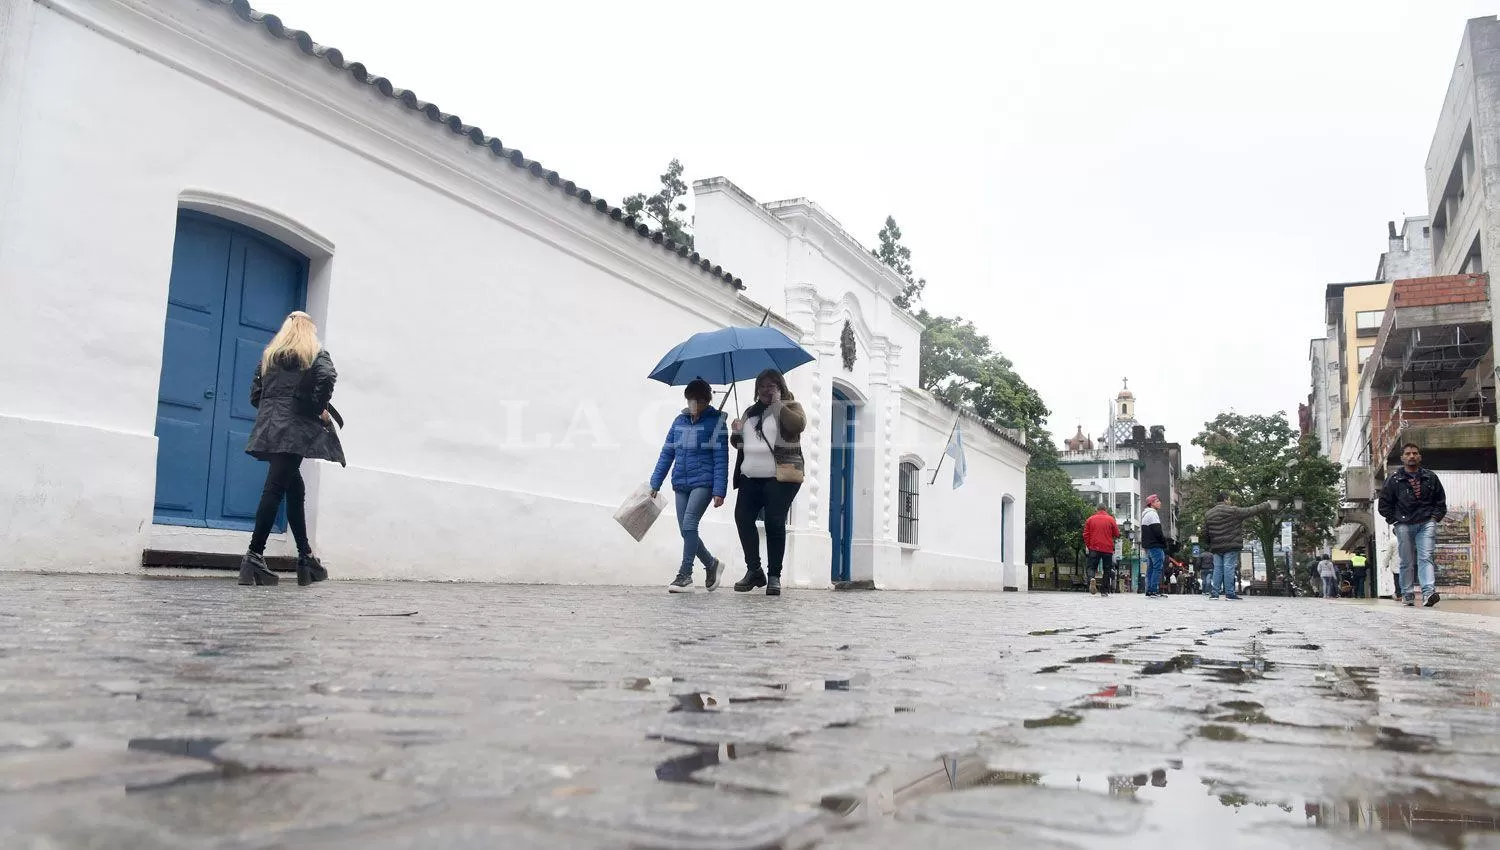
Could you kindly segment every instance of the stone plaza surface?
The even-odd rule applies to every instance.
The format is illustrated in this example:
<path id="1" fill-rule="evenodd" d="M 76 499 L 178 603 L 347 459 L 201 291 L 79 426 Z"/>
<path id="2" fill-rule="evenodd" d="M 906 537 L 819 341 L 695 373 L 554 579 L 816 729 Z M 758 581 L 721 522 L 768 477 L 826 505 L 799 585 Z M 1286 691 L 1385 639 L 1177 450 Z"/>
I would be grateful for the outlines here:
<path id="1" fill-rule="evenodd" d="M 1500 618 L 1345 601 L 1023 594 L 791 591 L 779 598 L 721 592 L 674 596 L 647 589 L 343 582 L 244 589 L 229 578 L 163 579 L 0 573 L 0 848 L 372 848 L 853 848 L 1500 847 Z"/>

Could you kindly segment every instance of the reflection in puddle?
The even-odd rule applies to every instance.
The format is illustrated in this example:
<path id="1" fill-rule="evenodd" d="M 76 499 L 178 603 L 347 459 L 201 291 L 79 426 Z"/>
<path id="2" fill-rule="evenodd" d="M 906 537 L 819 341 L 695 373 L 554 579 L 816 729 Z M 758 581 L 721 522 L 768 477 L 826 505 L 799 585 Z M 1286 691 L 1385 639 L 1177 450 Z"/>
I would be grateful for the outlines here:
<path id="1" fill-rule="evenodd" d="M 692 782 L 694 773 L 699 770 L 726 762 L 741 759 L 768 752 L 786 752 L 786 749 L 769 745 L 749 744 L 732 744 L 704 745 L 688 744 L 695 747 L 695 752 L 661 762 L 654 768 L 657 780 L 672 782 Z M 656 738 L 673 743 L 681 743 L 668 738 Z"/>
<path id="2" fill-rule="evenodd" d="M 184 785 L 229 779 L 256 773 L 284 773 L 289 771 L 273 768 L 251 768 L 239 762 L 215 756 L 214 750 L 229 740 L 222 738 L 138 738 L 127 741 L 127 750 L 151 752 L 200 760 L 204 763 L 202 771 L 183 775 L 166 781 L 126 786 L 126 793 L 150 791 Z"/>
<path id="3" fill-rule="evenodd" d="M 1080 657 L 1069 659 L 1068 663 L 1072 664 L 1093 663 L 1116 663 L 1116 656 L 1112 654 L 1100 654 L 1098 655 Z"/>

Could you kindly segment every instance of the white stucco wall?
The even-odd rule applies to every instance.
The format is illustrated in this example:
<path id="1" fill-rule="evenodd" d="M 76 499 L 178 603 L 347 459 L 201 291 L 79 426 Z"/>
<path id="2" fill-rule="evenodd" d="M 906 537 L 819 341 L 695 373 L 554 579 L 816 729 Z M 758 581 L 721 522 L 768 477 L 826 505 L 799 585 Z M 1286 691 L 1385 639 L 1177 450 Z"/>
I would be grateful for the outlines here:
<path id="1" fill-rule="evenodd" d="M 858 404 L 854 578 L 890 587 L 1024 587 L 1023 572 L 1001 565 L 998 528 L 1001 499 L 1014 494 L 1012 561 L 1023 560 L 1025 451 L 974 426 L 968 484 L 955 494 L 935 494 L 921 549 L 904 552 L 895 540 L 899 458 L 910 453 L 936 464 L 953 414 L 906 389 L 917 382 L 920 327 L 889 302 L 900 284 L 816 205 L 801 200 L 763 208 L 741 192 L 698 198 L 698 250 L 749 283 L 748 295 L 644 240 L 578 201 L 217 6 L 192 0 L 5 0 L 0 63 L 0 343 L 23 368 L 0 371 L 0 489 L 0 569 L 136 571 L 144 548 L 239 552 L 248 534 L 152 524 L 157 444 L 154 432 L 175 218 L 182 207 L 204 211 L 256 228 L 302 251 L 310 260 L 308 305 L 341 372 L 335 400 L 346 419 L 347 470 L 321 463 L 305 468 L 313 546 L 340 576 L 536 582 L 661 584 L 674 573 L 681 541 L 669 515 L 638 545 L 610 518 L 620 501 L 647 477 L 682 393 L 644 378 L 669 347 L 701 329 L 758 323 L 766 310 L 749 295 L 774 296 L 772 320 L 818 357 L 788 377 L 812 420 L 804 439 L 809 478 L 793 511 L 786 578 L 793 587 L 829 584 L 827 492 L 833 389 L 843 388 Z M 703 538 L 726 564 L 742 564 L 730 500 L 705 520 Z M 856 364 L 845 369 L 838 341 L 846 320 L 856 333 Z M 267 551 L 285 554 L 289 542 L 278 534 Z"/>
<path id="2" fill-rule="evenodd" d="M 912 589 L 1027 589 L 1025 559 L 1025 451 L 967 418 L 962 423 L 967 473 L 961 487 L 953 488 L 953 458 L 942 460 L 956 414 L 921 391 L 906 391 L 898 440 L 902 456 L 922 459 L 924 469 L 920 482 L 918 545 L 901 547 L 900 559 L 876 578 L 881 587 Z M 1002 512 L 1007 520 L 1002 531 Z M 1009 510 L 1001 511 L 1009 499 Z"/>
<path id="3" fill-rule="evenodd" d="M 622 498 L 647 477 L 680 393 L 643 377 L 670 345 L 701 329 L 759 321 L 761 310 L 732 289 L 567 196 L 218 8 L 194 2 L 39 4 L 11 0 L 3 66 L 26 69 L 0 80 L 7 138 L 0 174 L 10 175 L 0 223 L 0 341 L 15 367 L 0 373 L 0 431 L 10 448 L 0 469 L 0 561 L 9 569 L 133 570 L 151 534 L 156 445 L 154 425 L 175 217 L 184 193 L 224 195 L 304 227 L 330 255 L 314 258 L 309 302 L 340 369 L 337 403 L 347 419 L 348 470 L 320 463 L 308 473 L 315 546 L 342 575 L 531 581 L 658 583 L 669 579 L 680 543 L 672 522 L 663 522 L 638 546 L 610 518 Z M 177 530 L 185 548 L 245 545 L 243 535 Z M 727 510 L 714 515 L 705 534 L 726 555 L 734 538 Z"/>

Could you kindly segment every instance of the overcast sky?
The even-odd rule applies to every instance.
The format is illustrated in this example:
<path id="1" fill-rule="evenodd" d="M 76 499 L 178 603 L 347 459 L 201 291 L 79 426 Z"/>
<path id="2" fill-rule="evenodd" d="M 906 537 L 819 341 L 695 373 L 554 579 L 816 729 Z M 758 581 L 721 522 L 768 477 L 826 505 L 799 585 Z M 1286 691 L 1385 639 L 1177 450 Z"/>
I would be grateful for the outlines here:
<path id="1" fill-rule="evenodd" d="M 257 0 L 256 5 L 559 172 L 611 201 L 654 187 L 665 162 L 679 156 L 690 179 L 724 175 L 761 201 L 809 196 L 871 246 L 887 214 L 896 215 L 933 311 L 973 318 L 1048 403 L 1059 440 L 1080 424 L 1097 436 L 1123 376 L 1138 395 L 1140 419 L 1185 444 L 1219 411 L 1295 414 L 1308 392 L 1307 340 L 1322 333 L 1323 285 L 1373 277 L 1389 220 L 1425 213 L 1424 162 L 1466 19 L 1500 10 L 1473 0 L 1272 0 L 1251 4 L 1184 2 L 965 3 L 799 2 L 639 4 L 558 0 L 534 7 L 449 0 Z"/>

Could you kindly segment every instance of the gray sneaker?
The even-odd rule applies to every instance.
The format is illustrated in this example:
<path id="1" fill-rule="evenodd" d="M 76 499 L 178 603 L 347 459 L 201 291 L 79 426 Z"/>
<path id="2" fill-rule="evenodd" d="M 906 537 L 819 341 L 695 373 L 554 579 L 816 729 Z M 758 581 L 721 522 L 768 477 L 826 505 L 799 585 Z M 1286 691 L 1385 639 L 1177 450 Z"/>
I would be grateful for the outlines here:
<path id="1" fill-rule="evenodd" d="M 706 579 L 705 586 L 707 591 L 713 591 L 718 588 L 723 569 L 723 563 L 716 558 L 711 566 L 706 567 Z"/>
<path id="2" fill-rule="evenodd" d="M 690 574 L 679 574 L 670 584 L 668 589 L 670 593 L 691 593 L 695 591 Z"/>

